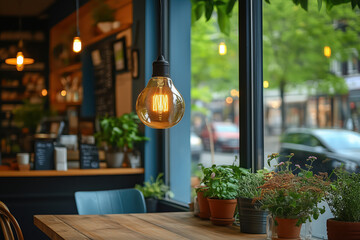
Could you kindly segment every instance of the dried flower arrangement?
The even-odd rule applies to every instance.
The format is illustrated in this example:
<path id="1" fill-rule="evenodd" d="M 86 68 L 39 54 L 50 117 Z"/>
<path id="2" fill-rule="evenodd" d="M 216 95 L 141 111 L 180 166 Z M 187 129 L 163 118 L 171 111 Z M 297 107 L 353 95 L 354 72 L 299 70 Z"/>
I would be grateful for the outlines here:
<path id="1" fill-rule="evenodd" d="M 326 190 L 330 183 L 328 179 L 327 173 L 320 173 L 316 175 L 311 171 L 312 165 L 316 158 L 317 157 L 310 156 L 305 160 L 310 163 L 305 165 L 307 169 L 302 169 L 299 165 L 295 165 L 295 168 L 292 168 L 291 158 L 295 155 L 291 154 L 287 156 L 288 160 L 277 164 L 275 170 L 269 173 L 265 173 L 265 184 L 259 187 L 261 191 L 260 197 L 253 199 L 260 201 L 263 209 L 267 209 L 276 219 L 296 219 L 296 226 L 299 226 L 308 220 L 311 221 L 311 217 L 317 219 L 319 215 L 325 212 L 325 208 L 319 208 L 317 204 L 325 198 Z M 280 156 L 276 153 L 268 156 L 268 162 L 270 166 L 271 161 L 276 159 Z M 297 174 L 292 173 L 297 169 L 301 171 Z"/>

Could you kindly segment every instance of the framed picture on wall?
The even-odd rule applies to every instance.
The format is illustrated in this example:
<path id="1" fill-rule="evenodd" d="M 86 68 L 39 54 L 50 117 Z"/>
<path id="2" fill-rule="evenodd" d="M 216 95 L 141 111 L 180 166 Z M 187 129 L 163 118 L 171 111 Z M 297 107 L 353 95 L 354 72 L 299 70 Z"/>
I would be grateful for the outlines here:
<path id="1" fill-rule="evenodd" d="M 128 70 L 127 62 L 126 43 L 126 38 L 124 37 L 117 40 L 113 43 L 113 50 L 115 71 L 119 73 L 119 72 L 123 72 Z"/>

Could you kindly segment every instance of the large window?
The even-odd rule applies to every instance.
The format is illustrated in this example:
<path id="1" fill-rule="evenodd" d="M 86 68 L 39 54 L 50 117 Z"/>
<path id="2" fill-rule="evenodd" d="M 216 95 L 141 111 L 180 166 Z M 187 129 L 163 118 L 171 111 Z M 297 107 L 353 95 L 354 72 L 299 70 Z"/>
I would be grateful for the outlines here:
<path id="1" fill-rule="evenodd" d="M 271 4 L 263 4 L 263 57 L 264 89 L 264 159 L 269 154 L 275 152 L 284 155 L 294 153 L 293 164 L 298 164 L 304 167 L 307 156 L 314 156 L 318 158 L 314 165 L 314 172 L 331 172 L 334 168 L 343 164 L 348 171 L 359 171 L 359 164 L 356 152 L 360 150 L 360 110 L 360 83 L 359 60 L 360 12 L 352 9 L 349 4 L 339 5 L 327 11 L 324 6 L 319 12 L 317 1 L 309 1 L 308 11 L 303 10 L 300 6 L 295 6 L 292 1 L 271 1 Z M 323 233 L 315 231 L 314 235 L 321 237 Z M 273 168 L 267 165 L 265 160 L 265 167 Z"/>
<path id="2" fill-rule="evenodd" d="M 236 156 L 239 152 L 239 74 L 238 66 L 239 66 L 238 34 L 238 7 L 236 3 L 230 22 L 231 30 L 228 36 L 220 32 L 215 10 L 212 17 L 207 23 L 204 16 L 192 25 L 191 36 L 191 133 L 192 176 L 196 178 L 199 172 L 198 164 L 200 163 L 207 167 L 213 164 L 233 164 Z M 192 185 L 196 184 L 196 181 L 192 181 Z"/>

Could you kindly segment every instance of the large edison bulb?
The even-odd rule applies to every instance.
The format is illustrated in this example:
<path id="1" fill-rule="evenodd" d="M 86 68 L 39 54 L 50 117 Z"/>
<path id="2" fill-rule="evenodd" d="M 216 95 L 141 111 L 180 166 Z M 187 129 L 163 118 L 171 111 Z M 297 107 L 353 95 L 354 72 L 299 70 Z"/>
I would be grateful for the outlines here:
<path id="1" fill-rule="evenodd" d="M 137 99 L 136 106 L 136 111 L 141 121 L 146 125 L 152 128 L 160 129 L 164 129 L 172 127 L 179 123 L 183 116 L 185 111 L 185 103 L 183 97 L 175 87 L 171 79 L 167 77 L 157 76 L 150 79 L 146 87 L 139 95 Z"/>
<path id="2" fill-rule="evenodd" d="M 74 37 L 73 42 L 73 51 L 76 53 L 80 52 L 82 48 L 82 43 L 80 37 Z"/>

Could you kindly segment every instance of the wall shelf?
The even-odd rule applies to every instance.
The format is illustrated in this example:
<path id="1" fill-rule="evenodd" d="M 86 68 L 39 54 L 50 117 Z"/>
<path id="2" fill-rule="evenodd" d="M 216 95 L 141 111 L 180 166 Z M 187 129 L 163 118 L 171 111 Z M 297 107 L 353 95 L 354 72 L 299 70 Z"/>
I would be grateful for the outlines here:
<path id="1" fill-rule="evenodd" d="M 112 30 L 108 32 L 98 35 L 87 41 L 84 41 L 84 47 L 91 45 L 104 39 L 110 36 L 125 30 L 131 27 L 131 24 L 124 24 L 117 28 Z"/>

